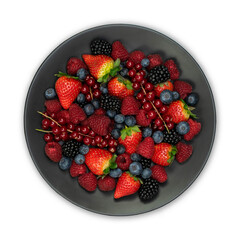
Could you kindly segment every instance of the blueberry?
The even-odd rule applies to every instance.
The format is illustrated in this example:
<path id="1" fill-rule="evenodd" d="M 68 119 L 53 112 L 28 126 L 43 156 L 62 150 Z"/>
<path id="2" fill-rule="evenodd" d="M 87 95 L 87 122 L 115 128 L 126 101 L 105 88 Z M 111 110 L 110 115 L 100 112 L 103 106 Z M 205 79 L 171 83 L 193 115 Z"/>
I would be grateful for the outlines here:
<path id="1" fill-rule="evenodd" d="M 135 125 L 136 124 L 136 120 L 134 116 L 126 116 L 125 119 L 125 124 L 130 127 Z"/>
<path id="2" fill-rule="evenodd" d="M 188 123 L 184 121 L 180 122 L 179 122 L 176 127 L 176 131 L 181 135 L 184 135 L 188 133 L 190 129 L 190 127 Z"/>
<path id="3" fill-rule="evenodd" d="M 168 90 L 163 90 L 160 95 L 160 99 L 162 102 L 162 103 L 166 104 L 170 104 L 173 100 L 173 96 L 172 91 Z"/>
<path id="4" fill-rule="evenodd" d="M 86 104 L 84 107 L 84 110 L 87 115 L 92 115 L 94 112 L 94 106 L 93 105 L 89 103 L 90 104 Z"/>
<path id="5" fill-rule="evenodd" d="M 85 95 L 81 93 L 77 96 L 77 102 L 80 103 L 84 103 L 85 101 Z"/>
<path id="6" fill-rule="evenodd" d="M 83 146 L 82 144 L 79 148 L 79 153 L 85 155 L 89 152 L 89 146 L 83 144 Z"/>
<path id="7" fill-rule="evenodd" d="M 142 170 L 142 166 L 140 162 L 134 162 L 130 164 L 129 169 L 130 173 L 134 175 L 139 175 L 141 174 L 143 169 Z"/>
<path id="8" fill-rule="evenodd" d="M 62 140 L 58 142 L 61 146 L 64 144 L 64 140 L 63 142 Z"/>
<path id="9" fill-rule="evenodd" d="M 115 117 L 116 113 L 116 111 L 112 110 L 107 110 L 107 112 L 106 113 L 108 117 L 113 118 Z"/>
<path id="10" fill-rule="evenodd" d="M 172 92 L 173 96 L 173 100 L 175 101 L 179 99 L 180 98 L 180 94 L 176 91 L 174 91 Z"/>
<path id="11" fill-rule="evenodd" d="M 144 179 L 150 178 L 152 174 L 152 170 L 149 168 L 145 168 L 142 172 L 141 177 L 142 175 L 143 180 Z"/>
<path id="12" fill-rule="evenodd" d="M 80 68 L 77 72 L 77 74 L 76 74 L 79 79 L 84 80 L 86 77 L 88 73 L 86 69 L 82 68 Z"/>
<path id="13" fill-rule="evenodd" d="M 162 142 L 163 140 L 164 135 L 161 131 L 158 131 L 154 132 L 152 137 L 153 137 L 154 142 L 157 144 Z"/>
<path id="14" fill-rule="evenodd" d="M 120 144 L 120 145 L 117 146 L 116 153 L 119 154 L 123 154 L 125 151 L 126 150 L 124 146 Z"/>
<path id="15" fill-rule="evenodd" d="M 123 68 L 120 72 L 120 74 L 123 78 L 124 77 L 128 75 L 128 69 L 127 68 Z"/>
<path id="16" fill-rule="evenodd" d="M 192 93 L 185 98 L 185 103 L 186 101 L 187 105 L 192 106 L 194 106 L 198 103 L 199 99 L 199 95 L 196 93 Z"/>
<path id="17" fill-rule="evenodd" d="M 113 129 L 111 133 L 111 134 L 114 139 L 118 139 L 121 135 L 121 133 L 119 129 Z"/>
<path id="18" fill-rule="evenodd" d="M 115 129 L 116 128 L 120 130 L 124 129 L 125 125 L 121 123 L 116 123 L 115 125 Z"/>
<path id="19" fill-rule="evenodd" d="M 56 97 L 56 93 L 54 89 L 55 88 L 48 88 L 45 92 L 45 98 L 48 99 L 52 99 Z"/>
<path id="20" fill-rule="evenodd" d="M 152 129 L 153 128 L 147 127 L 142 130 L 142 134 L 143 138 L 150 137 L 152 134 Z"/>
<path id="21" fill-rule="evenodd" d="M 148 58 L 143 58 L 145 59 L 142 59 L 141 63 L 142 67 L 148 67 L 150 62 Z"/>
<path id="22" fill-rule="evenodd" d="M 100 91 L 104 94 L 107 94 L 108 92 L 107 86 L 104 84 L 103 83 L 100 87 Z"/>
<path id="23" fill-rule="evenodd" d="M 84 163 L 85 161 L 85 156 L 81 154 L 77 154 L 74 158 L 75 163 L 79 164 L 79 165 Z"/>
<path id="24" fill-rule="evenodd" d="M 136 161 L 136 162 L 140 161 L 142 157 L 138 154 L 137 153 L 133 153 L 132 155 L 131 153 L 131 159 L 132 161 Z"/>
<path id="25" fill-rule="evenodd" d="M 65 170 L 69 169 L 72 163 L 72 162 L 71 158 L 64 157 L 62 158 L 61 159 L 59 163 L 59 165 L 60 169 Z"/>
<path id="26" fill-rule="evenodd" d="M 121 176 L 122 174 L 122 170 L 118 168 L 111 170 L 110 171 L 109 175 L 114 178 L 117 178 Z"/>
<path id="27" fill-rule="evenodd" d="M 121 114 L 117 114 L 114 118 L 114 121 L 117 123 L 123 123 L 125 120 L 125 116 Z"/>
<path id="28" fill-rule="evenodd" d="M 95 109 L 99 109 L 100 107 L 100 103 L 97 99 L 93 99 L 91 102 Z"/>

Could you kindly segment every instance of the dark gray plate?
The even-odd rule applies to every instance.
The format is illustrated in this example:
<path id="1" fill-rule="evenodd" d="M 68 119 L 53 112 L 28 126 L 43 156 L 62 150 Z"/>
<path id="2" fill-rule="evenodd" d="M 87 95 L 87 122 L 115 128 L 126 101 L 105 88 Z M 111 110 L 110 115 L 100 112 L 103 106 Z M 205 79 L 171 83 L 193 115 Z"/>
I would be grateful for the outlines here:
<path id="1" fill-rule="evenodd" d="M 24 115 L 24 125 L 27 144 L 32 158 L 37 168 L 42 176 L 52 188 L 62 196 L 78 206 L 94 212 L 110 215 L 132 215 L 147 212 L 158 208 L 168 203 L 177 197 L 188 188 L 197 177 L 203 168 L 209 156 L 213 144 L 216 124 L 216 118 L 214 100 L 209 84 L 204 74 L 197 63 L 186 50 L 182 48 L 179 44 L 162 34 L 158 32 L 139 26 L 116 24 L 118 25 L 109 25 L 93 28 L 80 33 L 72 37 L 64 42 L 51 53 L 42 64 L 35 75 L 30 87 L 27 95 Z M 113 192 L 104 193 L 97 190 L 92 193 L 87 192 L 78 185 L 77 179 L 72 179 L 68 171 L 61 171 L 56 164 L 47 159 L 44 153 L 44 142 L 42 134 L 34 130 L 40 127 L 42 117 L 36 113 L 39 110 L 43 110 L 44 98 L 44 91 L 49 87 L 53 87 L 56 79 L 53 75 L 59 71 L 65 72 L 66 63 L 69 57 L 74 56 L 80 57 L 82 53 L 90 53 L 89 43 L 93 39 L 98 37 L 106 39 L 111 42 L 115 40 L 121 40 L 129 51 L 137 49 L 143 50 L 145 54 L 156 53 L 160 53 L 164 59 L 171 58 L 175 58 L 181 70 L 181 79 L 189 81 L 193 86 L 195 91 L 199 93 L 200 97 L 200 101 L 197 107 L 197 113 L 202 124 L 202 132 L 192 141 L 194 152 L 190 159 L 182 165 L 175 162 L 167 169 L 168 177 L 168 182 L 160 187 L 160 194 L 154 201 L 147 203 L 142 203 L 136 195 L 134 195 L 117 200 L 113 200 Z"/>

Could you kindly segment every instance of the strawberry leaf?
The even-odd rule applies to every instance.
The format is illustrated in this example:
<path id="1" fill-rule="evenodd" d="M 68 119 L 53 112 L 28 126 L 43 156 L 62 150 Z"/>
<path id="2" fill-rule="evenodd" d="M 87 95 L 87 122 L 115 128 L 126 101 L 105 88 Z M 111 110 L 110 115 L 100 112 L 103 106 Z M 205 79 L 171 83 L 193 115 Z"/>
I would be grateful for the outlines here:
<path id="1" fill-rule="evenodd" d="M 110 164 L 109 168 L 112 169 L 116 169 L 117 168 L 117 164 L 118 163 L 114 162 Z"/>
<path id="2" fill-rule="evenodd" d="M 167 161 L 169 164 L 170 162 L 170 166 L 171 165 L 175 157 L 173 156 L 171 156 Z"/>
<path id="3" fill-rule="evenodd" d="M 132 127 L 131 126 L 132 131 L 137 132 L 141 132 L 141 131 L 137 125 L 136 125 Z"/>
<path id="4" fill-rule="evenodd" d="M 103 171 L 104 175 L 105 175 L 109 174 L 110 170 L 109 166 L 108 168 L 104 169 Z"/>
<path id="5" fill-rule="evenodd" d="M 122 140 L 126 140 L 125 139 L 127 136 L 126 128 L 125 130 L 124 128 L 121 132 L 121 136 Z"/>
<path id="6" fill-rule="evenodd" d="M 120 64 L 120 59 L 118 57 L 114 63 L 113 68 L 115 68 L 119 66 Z"/>
<path id="7" fill-rule="evenodd" d="M 68 78 L 72 78 L 78 80 L 80 80 L 78 77 L 69 75 L 66 73 L 64 73 L 60 71 L 59 70 L 58 74 L 54 74 L 54 76 L 60 77 L 64 76 Z"/>

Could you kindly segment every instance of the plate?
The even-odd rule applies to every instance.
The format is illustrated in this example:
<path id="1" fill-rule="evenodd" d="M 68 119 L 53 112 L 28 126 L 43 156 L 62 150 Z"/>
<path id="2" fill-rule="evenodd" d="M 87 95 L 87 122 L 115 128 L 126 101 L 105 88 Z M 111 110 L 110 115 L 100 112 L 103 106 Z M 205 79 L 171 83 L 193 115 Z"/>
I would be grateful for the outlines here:
<path id="1" fill-rule="evenodd" d="M 35 165 L 42 176 L 53 189 L 62 196 L 71 202 L 82 208 L 98 213 L 109 215 L 131 215 L 143 213 L 156 209 L 165 205 L 173 200 L 186 190 L 194 181 L 200 173 L 205 165 L 211 151 L 215 135 L 216 121 L 216 117 L 214 99 L 208 82 L 203 72 L 197 63 L 189 53 L 177 43 L 168 37 L 156 31 L 141 26 L 117 24 L 100 26 L 79 33 L 70 38 L 57 47 L 46 59 L 39 68 L 34 77 L 30 86 L 26 99 L 24 115 L 24 127 L 26 140 L 30 154 Z M 181 71 L 180 79 L 188 81 L 193 85 L 193 89 L 200 95 L 200 100 L 197 106 L 197 114 L 202 125 L 202 129 L 199 135 L 192 141 L 194 152 L 190 159 L 183 164 L 178 164 L 175 160 L 171 166 L 167 168 L 168 177 L 168 181 L 164 184 L 160 186 L 160 192 L 157 198 L 151 202 L 145 203 L 141 202 L 136 194 L 116 200 L 113 197 L 113 192 L 104 193 L 98 190 L 90 193 L 80 187 L 77 180 L 72 178 L 68 171 L 61 171 L 56 163 L 49 160 L 44 153 L 44 147 L 45 143 L 41 133 L 34 130 L 41 125 L 41 117 L 36 111 L 43 110 L 44 96 L 44 92 L 48 87 L 53 87 L 56 79 L 53 75 L 59 71 L 66 72 L 66 63 L 69 58 L 73 56 L 79 57 L 84 53 L 90 53 L 90 41 L 96 38 L 103 38 L 111 42 L 118 40 L 122 41 L 124 45 L 130 51 L 141 49 L 145 54 L 160 53 L 164 60 L 170 58 L 175 59 Z"/>

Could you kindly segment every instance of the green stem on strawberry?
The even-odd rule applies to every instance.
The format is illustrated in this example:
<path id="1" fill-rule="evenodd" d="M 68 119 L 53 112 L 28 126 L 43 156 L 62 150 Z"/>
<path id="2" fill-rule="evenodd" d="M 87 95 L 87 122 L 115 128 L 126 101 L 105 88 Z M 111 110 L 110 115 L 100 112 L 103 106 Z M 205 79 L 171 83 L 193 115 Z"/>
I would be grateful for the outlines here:
<path id="1" fill-rule="evenodd" d="M 196 114 L 192 114 L 194 113 L 190 112 L 196 108 L 188 106 L 184 100 L 182 99 L 179 100 L 184 104 L 184 108 L 190 116 L 196 119 L 197 118 Z"/>
<path id="2" fill-rule="evenodd" d="M 105 176 L 104 177 L 108 174 L 109 174 L 110 170 L 112 169 L 116 169 L 117 167 L 117 165 L 116 160 L 117 156 L 115 153 L 110 160 L 109 163 L 109 165 L 106 169 L 105 168 L 103 172 L 105 173 L 101 176 Z"/>
<path id="3" fill-rule="evenodd" d="M 132 177 L 135 181 L 139 181 L 142 185 L 143 183 L 142 179 L 134 175 L 133 175 L 128 171 L 125 172 L 131 176 L 129 177 Z"/>
<path id="4" fill-rule="evenodd" d="M 76 79 L 80 81 L 80 79 L 78 77 L 69 75 L 66 73 L 64 73 L 60 71 L 59 70 L 58 74 L 54 74 L 54 76 L 61 77 L 65 76 L 66 77 Z"/>

